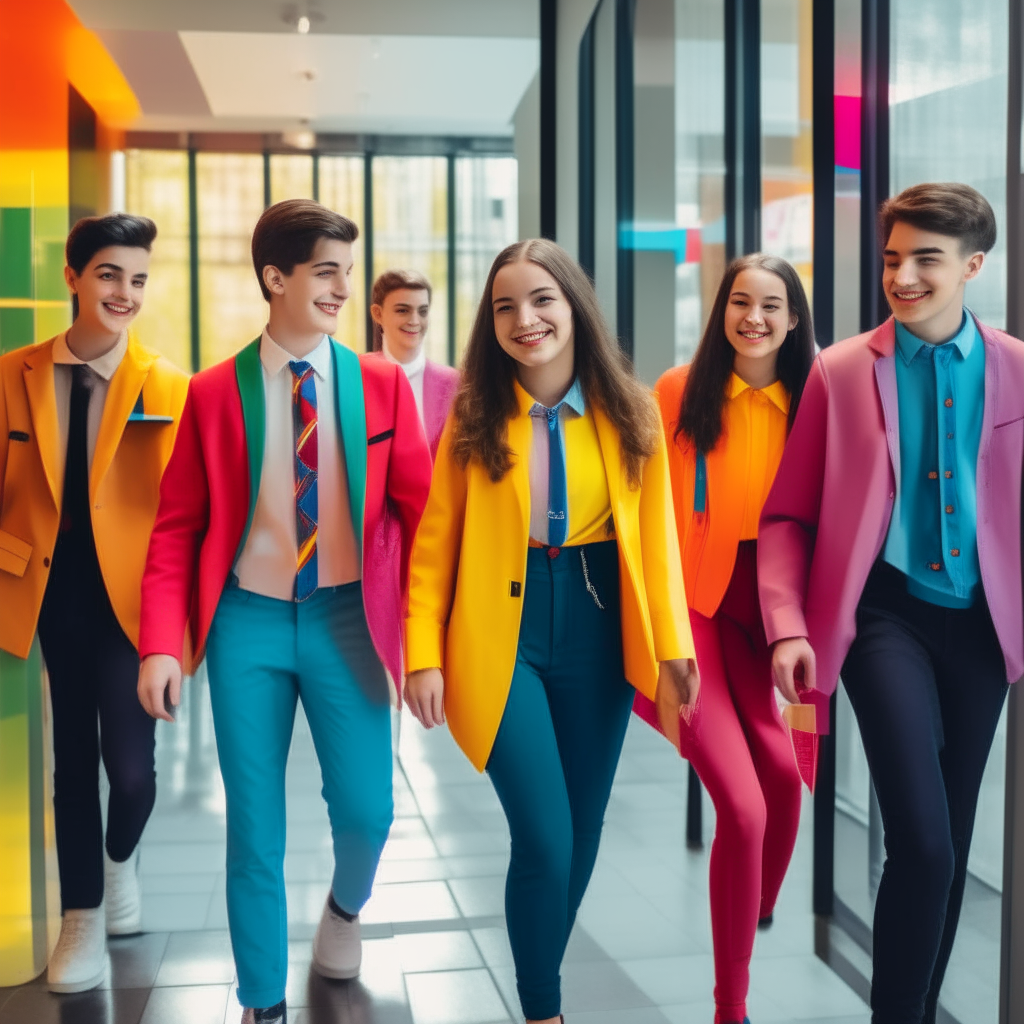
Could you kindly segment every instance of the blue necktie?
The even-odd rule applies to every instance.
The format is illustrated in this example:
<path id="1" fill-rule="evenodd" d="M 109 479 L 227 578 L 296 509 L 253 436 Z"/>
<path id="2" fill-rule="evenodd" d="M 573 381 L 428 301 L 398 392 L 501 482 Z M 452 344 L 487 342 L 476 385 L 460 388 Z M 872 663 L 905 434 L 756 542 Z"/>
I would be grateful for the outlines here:
<path id="1" fill-rule="evenodd" d="M 546 410 L 549 445 L 548 542 L 551 547 L 562 547 L 567 539 L 567 483 L 563 442 L 559 425 L 559 412 L 565 402 L 561 402 L 555 408 Z"/>

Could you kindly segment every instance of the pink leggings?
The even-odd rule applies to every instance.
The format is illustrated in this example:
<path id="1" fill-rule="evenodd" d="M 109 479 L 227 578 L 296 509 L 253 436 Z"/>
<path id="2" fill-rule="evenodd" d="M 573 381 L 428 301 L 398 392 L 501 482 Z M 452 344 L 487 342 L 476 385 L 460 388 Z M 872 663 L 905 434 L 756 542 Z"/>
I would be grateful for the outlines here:
<path id="1" fill-rule="evenodd" d="M 801 783 L 789 737 L 776 707 L 771 676 L 771 661 L 758 604 L 755 541 L 741 542 L 729 588 L 716 615 L 710 619 L 690 610 L 702 689 L 700 719 L 696 735 L 683 730 L 683 755 L 689 759 L 710 795 L 716 810 L 716 830 L 710 857 L 710 897 L 716 980 L 716 1024 L 744 1021 L 750 964 L 758 919 L 772 912 L 796 842 L 801 802 Z"/>

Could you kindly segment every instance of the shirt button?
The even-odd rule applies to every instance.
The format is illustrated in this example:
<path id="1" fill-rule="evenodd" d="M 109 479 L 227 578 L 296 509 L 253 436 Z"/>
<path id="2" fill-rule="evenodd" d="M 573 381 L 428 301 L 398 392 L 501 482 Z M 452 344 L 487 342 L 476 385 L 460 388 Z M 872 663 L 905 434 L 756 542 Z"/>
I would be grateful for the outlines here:
<path id="1" fill-rule="evenodd" d="M 952 439 L 954 438 L 954 434 L 952 433 L 947 433 L 947 439 Z"/>
<path id="2" fill-rule="evenodd" d="M 932 562 L 934 563 L 929 563 L 929 568 L 934 571 L 938 571 L 942 568 L 941 563 L 937 562 Z"/>
<path id="3" fill-rule="evenodd" d="M 945 471 L 944 475 L 946 479 L 951 479 L 953 475 L 952 471 Z"/>
<path id="4" fill-rule="evenodd" d="M 48 557 L 44 557 L 43 559 L 43 563 L 44 567 L 49 567 L 50 565 L 50 558 Z"/>
<path id="5" fill-rule="evenodd" d="M 953 550 L 952 548 L 950 554 L 954 557 L 959 557 L 960 553 L 960 549 L 954 548 Z"/>
<path id="6" fill-rule="evenodd" d="M 947 398 L 944 402 L 945 407 L 950 408 L 953 406 L 953 401 L 951 398 Z"/>
<path id="7" fill-rule="evenodd" d="M 951 505 L 947 505 L 946 507 L 945 505 L 945 512 L 948 514 L 952 514 L 955 508 Z"/>
<path id="8" fill-rule="evenodd" d="M 930 471 L 928 474 L 928 479 L 933 480 L 938 478 L 938 473 L 935 471 Z"/>

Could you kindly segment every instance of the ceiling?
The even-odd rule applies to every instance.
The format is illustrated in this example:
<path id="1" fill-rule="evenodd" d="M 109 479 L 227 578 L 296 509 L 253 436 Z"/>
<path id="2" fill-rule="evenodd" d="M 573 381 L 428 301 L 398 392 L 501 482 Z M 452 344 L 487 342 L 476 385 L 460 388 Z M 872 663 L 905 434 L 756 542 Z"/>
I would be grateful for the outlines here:
<path id="1" fill-rule="evenodd" d="M 537 0 L 286 0 L 68 0 L 85 26 L 96 31 L 136 92 L 143 114 L 125 128 L 149 131 L 211 131 L 280 132 L 307 128 L 318 132 L 426 135 L 508 135 L 514 113 L 538 68 Z M 310 18 L 309 34 L 295 30 L 300 14 Z"/>

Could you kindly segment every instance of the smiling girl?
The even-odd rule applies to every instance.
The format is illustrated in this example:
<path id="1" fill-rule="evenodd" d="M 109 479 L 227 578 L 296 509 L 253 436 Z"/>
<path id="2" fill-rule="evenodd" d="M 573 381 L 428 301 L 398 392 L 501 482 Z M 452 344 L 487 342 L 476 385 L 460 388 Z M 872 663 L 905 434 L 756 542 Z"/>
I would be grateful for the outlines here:
<path id="1" fill-rule="evenodd" d="M 678 739 L 681 708 L 693 708 L 699 687 L 672 515 L 666 453 L 655 404 L 606 328 L 592 285 L 577 264 L 552 241 L 530 240 L 505 248 L 491 269 L 465 356 L 463 383 L 441 442 L 429 499 L 413 550 L 406 631 L 407 703 L 425 728 L 445 723 L 476 769 L 488 772 L 510 824 L 511 858 L 506 887 L 506 916 L 523 1013 L 531 1023 L 560 1020 L 560 963 L 595 862 L 606 806 L 636 690 L 657 702 L 666 732 Z"/>
<path id="2" fill-rule="evenodd" d="M 744 1021 L 755 927 L 768 924 L 794 847 L 800 812 L 800 780 L 792 749 L 773 697 L 771 662 L 758 604 L 756 553 L 759 514 L 772 484 L 814 354 L 813 334 L 807 301 L 797 273 L 784 259 L 756 253 L 731 262 L 719 288 L 704 335 L 692 363 L 664 373 L 656 388 L 666 426 L 674 499 L 693 634 L 702 671 L 701 731 L 683 730 L 681 747 L 711 795 L 716 811 L 716 833 L 710 859 L 710 891 L 716 975 L 716 1024 Z"/>

